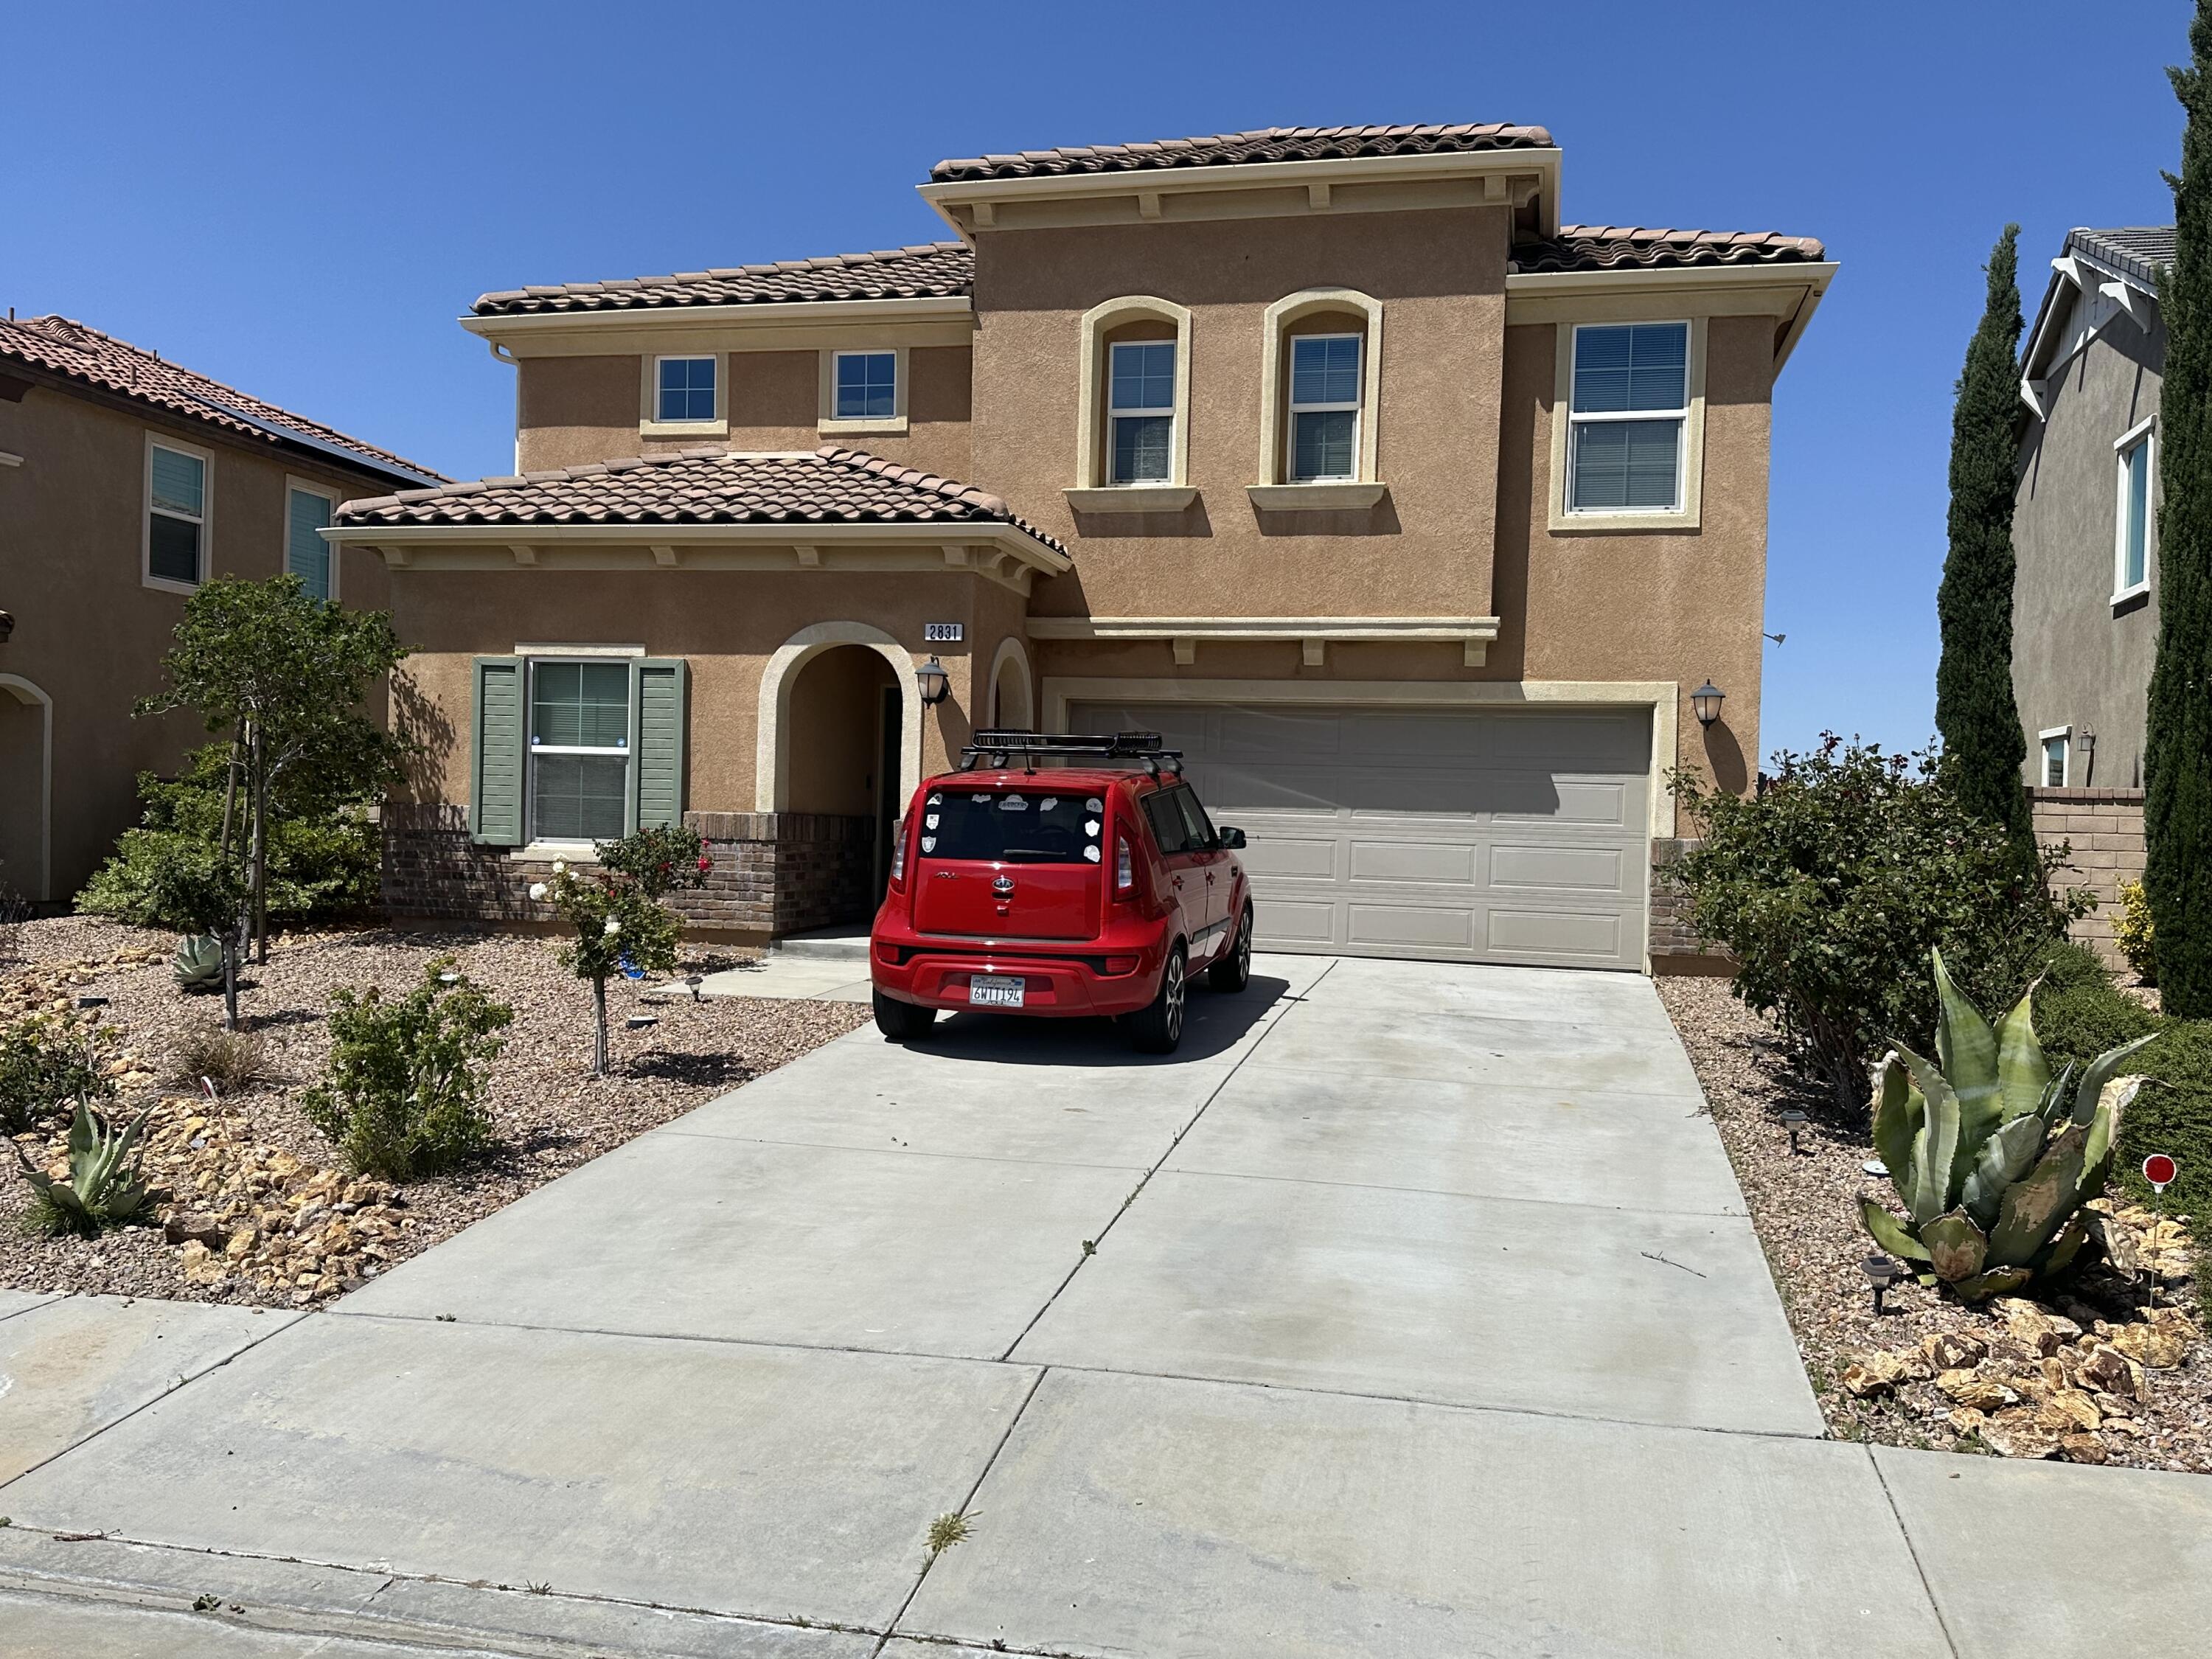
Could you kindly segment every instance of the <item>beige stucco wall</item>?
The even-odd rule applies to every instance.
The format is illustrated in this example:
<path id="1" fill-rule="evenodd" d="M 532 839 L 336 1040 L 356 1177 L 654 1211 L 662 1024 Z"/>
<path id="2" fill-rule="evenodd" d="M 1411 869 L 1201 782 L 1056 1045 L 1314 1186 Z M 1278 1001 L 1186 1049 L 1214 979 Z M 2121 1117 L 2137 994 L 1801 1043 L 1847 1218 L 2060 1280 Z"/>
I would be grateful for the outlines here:
<path id="1" fill-rule="evenodd" d="M 1747 788 L 1757 772 L 1774 325 L 1771 318 L 1714 317 L 1707 328 L 1701 529 L 1570 532 L 1548 529 L 1558 325 L 1516 325 L 1505 331 L 1505 427 L 1498 471 L 1512 486 L 1501 491 L 1497 542 L 1497 589 L 1500 631 L 1481 676 L 1510 680 L 1670 680 L 1679 684 L 1679 757 L 1734 789 Z M 1722 720 L 1710 729 L 1698 726 L 1687 696 L 1709 678 L 1727 694 Z"/>
<path id="2" fill-rule="evenodd" d="M 858 448 L 899 463 L 965 481 L 972 477 L 969 444 L 969 351 L 960 346 L 908 347 L 907 433 L 824 431 L 821 423 L 821 353 L 817 349 L 733 351 L 720 355 L 727 435 L 646 436 L 640 432 L 646 380 L 641 355 L 525 356 L 518 365 L 518 465 L 526 472 L 712 443 L 747 450 L 805 453 L 829 443 Z"/>
<path id="3" fill-rule="evenodd" d="M 0 601 L 17 618 L 13 637 L 0 647 L 0 673 L 29 680 L 53 701 L 52 900 L 70 898 L 108 851 L 116 835 L 138 820 L 135 774 L 173 771 L 186 749 L 208 738 L 189 714 L 135 720 L 131 705 L 161 686 L 160 661 L 185 605 L 184 596 L 142 584 L 146 436 L 149 430 L 211 453 L 206 552 L 209 573 L 264 578 L 283 568 L 283 496 L 289 475 L 328 489 L 338 500 L 386 492 L 392 485 L 323 463 L 246 447 L 214 428 L 34 386 L 18 401 L 0 400 L 0 449 L 24 457 L 21 466 L 0 466 Z M 9 822 L 2 841 L 16 848 L 35 842 L 36 792 L 20 760 L 0 776 L 0 811 Z M 379 609 L 387 601 L 386 572 L 371 554 L 348 553 L 339 570 L 339 597 L 349 605 Z M 0 870 L 0 881 L 21 892 L 35 884 L 20 870 Z"/>
<path id="4" fill-rule="evenodd" d="M 756 806 L 756 735 L 763 678 L 777 650 L 805 629 L 829 621 L 858 623 L 887 634 L 916 665 L 935 653 L 951 676 L 951 696 L 923 720 L 925 768 L 942 769 L 973 729 L 971 711 L 988 705 L 988 676 L 998 641 L 1018 629 L 1020 595 L 975 574 L 946 572 L 889 572 L 665 570 L 649 568 L 619 570 L 394 571 L 392 610 L 403 636 L 420 647 L 400 671 L 398 723 L 423 740 L 428 753 L 409 792 L 415 799 L 469 802 L 473 657 L 510 653 L 518 643 L 642 647 L 649 655 L 686 659 L 690 672 L 688 810 L 750 812 Z M 793 703 L 823 693 L 840 708 L 846 692 L 836 672 L 813 674 L 833 659 L 828 653 L 799 672 Z M 960 644 L 923 644 L 925 622 L 961 622 L 969 637 Z M 799 726 L 802 749 L 819 744 L 822 723 L 807 718 Z M 815 781 L 794 748 L 794 785 Z M 901 682 L 908 718 L 915 718 L 910 674 Z M 877 722 L 870 703 L 861 709 L 871 741 Z M 839 663 L 862 655 L 839 647 Z"/>
<path id="5" fill-rule="evenodd" d="M 874 771 L 881 753 L 882 690 L 897 683 L 903 698 L 911 701 L 912 685 L 894 681 L 890 665 L 879 653 L 858 645 L 836 647 L 803 665 L 792 696 L 790 811 L 866 817 L 875 811 Z"/>
<path id="6" fill-rule="evenodd" d="M 977 241 L 974 447 L 975 478 L 1077 549 L 1078 571 L 1040 586 L 1034 608 L 1041 615 L 1489 615 L 1493 516 L 1508 210 L 1502 207 L 1272 220 L 1237 220 L 983 234 Z M 1285 295 L 1322 286 L 1358 289 L 1384 306 L 1376 467 L 1389 492 L 1375 508 L 1326 514 L 1256 512 L 1244 491 L 1259 479 L 1264 312 Z M 1078 385 L 1082 315 L 1100 302 L 1132 295 L 1161 298 L 1191 309 L 1189 479 L 1200 495 L 1186 511 L 1144 516 L 1074 514 L 1060 493 L 1078 483 Z"/>

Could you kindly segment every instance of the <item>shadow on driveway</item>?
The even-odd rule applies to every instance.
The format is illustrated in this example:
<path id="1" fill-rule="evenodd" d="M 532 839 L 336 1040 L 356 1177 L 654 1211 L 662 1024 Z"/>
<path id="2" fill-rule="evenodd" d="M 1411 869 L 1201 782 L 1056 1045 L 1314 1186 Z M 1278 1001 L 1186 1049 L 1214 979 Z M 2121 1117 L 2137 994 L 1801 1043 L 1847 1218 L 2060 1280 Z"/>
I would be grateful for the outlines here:
<path id="1" fill-rule="evenodd" d="M 1150 1066 L 1188 1065 L 1215 1059 L 1232 1048 L 1270 1012 L 1299 1001 L 1286 979 L 1255 972 L 1242 992 L 1224 994 L 1206 988 L 1202 981 L 1190 990 L 1182 1046 L 1172 1054 L 1145 1054 L 1135 1050 L 1120 1021 L 1102 1018 L 1066 1018 L 963 1012 L 942 1019 L 917 1046 L 935 1055 L 1005 1064 L 1076 1066 L 1121 1063 Z"/>

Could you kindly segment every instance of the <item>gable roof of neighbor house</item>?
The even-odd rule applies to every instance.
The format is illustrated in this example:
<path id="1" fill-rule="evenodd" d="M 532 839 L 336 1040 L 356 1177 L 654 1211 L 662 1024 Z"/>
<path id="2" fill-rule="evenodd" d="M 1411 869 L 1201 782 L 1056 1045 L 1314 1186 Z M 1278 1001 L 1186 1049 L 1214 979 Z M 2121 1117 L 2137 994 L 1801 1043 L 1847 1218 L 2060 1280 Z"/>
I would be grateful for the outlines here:
<path id="1" fill-rule="evenodd" d="M 158 355 L 58 314 L 0 321 L 0 373 L 17 363 L 95 391 L 118 396 L 222 429 L 234 436 L 279 446 L 288 443 L 363 470 L 410 482 L 444 482 L 444 475 L 164 359 Z"/>
<path id="2" fill-rule="evenodd" d="M 1504 123 L 1486 124 L 1275 127 L 1232 133 L 1131 143 L 1064 148 L 940 161 L 930 171 L 934 183 L 1172 168 L 1453 153 L 1510 149 L 1549 149 L 1553 142 L 1546 128 Z"/>
<path id="3" fill-rule="evenodd" d="M 1516 240 L 1510 252 L 1510 270 L 1521 274 L 1777 264 L 1819 262 L 1826 256 L 1820 240 L 1769 232 L 1731 232 L 1632 227 L 1563 225 L 1556 237 Z"/>
<path id="4" fill-rule="evenodd" d="M 2172 225 L 2105 228 L 2075 228 L 2069 231 L 2024 342 L 2021 356 L 2023 402 L 2039 416 L 2045 415 L 2042 386 L 2048 371 L 2069 337 L 2067 326 L 2075 307 L 2074 294 L 2100 289 L 2140 325 L 2147 328 L 2156 315 L 2158 276 L 2174 261 L 2176 231 Z M 2076 341 L 2085 346 L 2094 333 Z"/>
<path id="5" fill-rule="evenodd" d="M 2064 251 L 2066 255 L 2082 255 L 2109 267 L 2115 276 L 2132 279 L 2147 289 L 2154 289 L 2158 271 L 2172 264 L 2175 255 L 2176 228 L 2170 225 L 2099 229 L 2077 227 L 2068 233 Z"/>
<path id="6" fill-rule="evenodd" d="M 460 526 L 719 525 L 737 524 L 991 523 L 1010 526 L 1065 556 L 1067 550 L 1045 532 L 1015 514 L 1005 501 L 965 483 L 893 463 L 862 452 L 828 446 L 810 453 L 761 453 L 709 446 L 512 477 L 489 478 L 345 502 L 334 519 L 343 527 L 428 526 Z"/>
<path id="7" fill-rule="evenodd" d="M 483 294 L 471 310 L 483 316 L 556 312 L 618 310 L 654 307 L 921 298 L 967 295 L 973 289 L 973 252 L 959 242 L 941 242 L 900 248 L 710 270 L 705 271 L 532 287 Z"/>

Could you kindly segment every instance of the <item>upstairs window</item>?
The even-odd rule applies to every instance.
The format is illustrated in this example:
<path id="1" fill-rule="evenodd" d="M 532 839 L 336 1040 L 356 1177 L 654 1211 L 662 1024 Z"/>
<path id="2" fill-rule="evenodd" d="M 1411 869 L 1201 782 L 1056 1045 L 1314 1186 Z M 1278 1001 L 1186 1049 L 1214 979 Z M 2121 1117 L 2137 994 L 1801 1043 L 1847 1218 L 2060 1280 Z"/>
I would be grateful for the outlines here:
<path id="1" fill-rule="evenodd" d="M 869 352 L 840 351 L 835 360 L 834 419 L 892 419 L 897 412 L 897 354 L 894 351 Z"/>
<path id="2" fill-rule="evenodd" d="M 706 422 L 716 420 L 716 357 L 664 357 L 658 360 L 654 418 L 660 422 Z"/>
<path id="3" fill-rule="evenodd" d="M 154 441 L 149 445 L 146 574 L 152 581 L 195 586 L 204 579 L 208 458 L 204 454 Z"/>
<path id="4" fill-rule="evenodd" d="M 1176 343 L 1171 340 L 1144 340 L 1113 343 L 1109 354 L 1109 483 L 1169 483 L 1173 477 Z"/>
<path id="5" fill-rule="evenodd" d="M 285 569 L 301 579 L 308 595 L 326 601 L 336 597 L 332 549 L 318 532 L 330 524 L 333 508 L 331 496 L 294 484 L 287 489 L 285 529 Z"/>
<path id="6" fill-rule="evenodd" d="M 1689 327 L 1685 322 L 1578 326 L 1574 331 L 1568 458 L 1567 507 L 1571 513 L 1672 513 L 1682 511 L 1685 440 L 1690 410 L 1688 362 Z"/>
<path id="7" fill-rule="evenodd" d="M 2070 728 L 2060 728 L 2041 734 L 2042 784 L 2049 787 L 2065 787 L 2069 781 L 2069 770 Z"/>
<path id="8" fill-rule="evenodd" d="M 2116 535 L 2114 600 L 2118 600 L 2144 591 L 2148 586 L 2148 564 L 2152 532 L 2153 425 L 2147 422 L 2123 436 L 2116 445 L 2118 483 Z"/>
<path id="9" fill-rule="evenodd" d="M 532 661 L 530 667 L 530 836 L 532 841 L 575 842 L 618 838 L 624 833 L 631 758 L 629 744 L 631 668 L 627 661 Z"/>
<path id="10" fill-rule="evenodd" d="M 1290 403 L 1290 479 L 1297 483 L 1357 478 L 1359 461 L 1358 427 L 1362 383 L 1362 339 L 1357 334 L 1297 336 L 1292 338 Z"/>

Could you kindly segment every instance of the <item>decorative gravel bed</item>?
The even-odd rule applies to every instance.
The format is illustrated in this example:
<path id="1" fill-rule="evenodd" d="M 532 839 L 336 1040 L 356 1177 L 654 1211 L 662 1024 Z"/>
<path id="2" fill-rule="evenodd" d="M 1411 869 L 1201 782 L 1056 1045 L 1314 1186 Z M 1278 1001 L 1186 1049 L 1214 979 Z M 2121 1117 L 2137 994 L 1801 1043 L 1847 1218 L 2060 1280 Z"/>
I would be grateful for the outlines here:
<path id="1" fill-rule="evenodd" d="M 1693 1062 L 1779 1291 L 1815 1392 L 1833 1437 L 1918 1447 L 2212 1474 L 2212 1354 L 2203 1340 L 2187 1228 L 2112 1198 L 2113 1231 L 2138 1255 L 2133 1275 L 2097 1262 L 2032 1300 L 2003 1297 L 1977 1310 L 1906 1279 L 1887 1293 L 1887 1313 L 1877 1320 L 1862 1263 L 1875 1250 L 1856 1218 L 1861 1193 L 1890 1199 L 1889 1182 L 1863 1169 L 1872 1155 L 1864 1115 L 1846 1121 L 1825 1090 L 1793 1077 L 1771 1026 L 1734 999 L 1724 980 L 1671 977 L 1657 981 L 1660 994 Z M 1790 1106 L 1808 1113 L 1795 1155 L 1779 1112 Z M 2155 1279 L 2157 1307 L 2144 1305 Z"/>
<path id="2" fill-rule="evenodd" d="M 105 1029 L 118 1048 L 118 1112 L 153 1106 L 146 1173 L 173 1195 L 160 1210 L 164 1225 L 125 1227 L 97 1239 L 33 1237 L 21 1225 L 31 1188 L 15 1173 L 0 1171 L 0 1286 L 277 1305 L 316 1304 L 450 1236 L 543 1183 L 868 1021 L 865 1008 L 823 1002 L 721 998 L 640 1004 L 635 988 L 610 986 L 611 1074 L 592 1078 L 590 988 L 557 966 L 554 939 L 469 929 L 442 932 L 357 930 L 287 935 L 271 941 L 269 962 L 241 974 L 240 1015 L 264 1046 L 265 1078 L 213 1103 L 175 1074 L 174 1048 L 185 1032 L 221 1027 L 220 995 L 180 994 L 167 967 L 173 939 L 86 918 L 24 923 L 13 941 L 0 937 L 0 1023 L 44 1008 Z M 500 1144 L 490 1158 L 466 1170 L 393 1189 L 350 1178 L 327 1141 L 299 1115 L 295 1097 L 320 1075 L 330 1047 L 325 1016 L 331 993 L 342 986 L 403 993 L 445 956 L 515 1013 L 485 1093 Z M 64 1123 L 21 1141 L 37 1163 L 60 1157 Z M 623 1023 L 632 1013 L 657 1015 L 658 1025 L 632 1032 Z M 724 958 L 687 963 L 684 972 L 729 964 Z M 77 1012 L 76 998 L 105 997 L 105 1006 Z"/>

